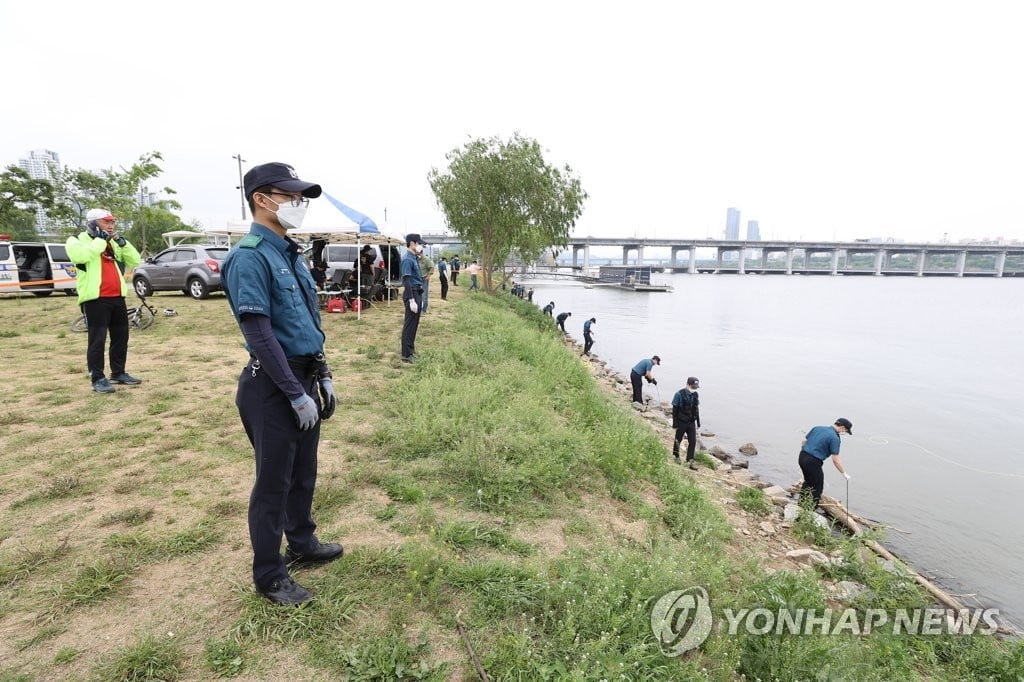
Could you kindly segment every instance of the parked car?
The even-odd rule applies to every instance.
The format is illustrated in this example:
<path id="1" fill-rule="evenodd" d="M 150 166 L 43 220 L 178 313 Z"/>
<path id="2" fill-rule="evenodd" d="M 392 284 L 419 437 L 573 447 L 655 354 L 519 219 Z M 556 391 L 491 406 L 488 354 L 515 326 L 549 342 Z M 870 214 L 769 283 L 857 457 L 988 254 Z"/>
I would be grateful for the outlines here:
<path id="1" fill-rule="evenodd" d="M 145 297 L 151 295 L 155 291 L 172 291 L 179 290 L 195 299 L 206 299 L 210 292 L 221 290 L 221 265 L 229 250 L 226 246 L 193 245 L 189 244 L 171 247 L 161 252 L 154 257 L 148 258 L 135 269 L 133 276 L 133 286 L 138 295 Z"/>

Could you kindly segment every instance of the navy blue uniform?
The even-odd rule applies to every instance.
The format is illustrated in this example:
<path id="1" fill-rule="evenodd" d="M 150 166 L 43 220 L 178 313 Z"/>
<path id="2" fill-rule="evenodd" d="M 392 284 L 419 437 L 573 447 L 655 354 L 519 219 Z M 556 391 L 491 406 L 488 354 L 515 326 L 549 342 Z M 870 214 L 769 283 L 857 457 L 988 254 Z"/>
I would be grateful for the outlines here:
<path id="1" fill-rule="evenodd" d="M 248 521 L 253 553 L 253 580 L 259 589 L 289 575 L 280 551 L 282 534 L 287 538 L 289 549 L 300 555 L 318 546 L 311 509 L 317 473 L 317 452 L 321 422 L 306 431 L 299 430 L 290 402 L 305 392 L 319 402 L 317 387 L 318 373 L 323 367 L 324 334 L 321 328 L 315 284 L 293 241 L 282 237 L 263 225 L 253 222 L 250 233 L 232 249 L 222 265 L 222 281 L 229 305 L 240 325 L 246 315 L 267 316 L 273 333 L 289 363 L 279 381 L 273 380 L 251 347 L 252 357 L 239 378 L 236 403 L 244 427 L 255 453 L 255 479 L 250 498 Z"/>
<path id="2" fill-rule="evenodd" d="M 407 251 L 402 258 L 400 266 L 400 272 L 404 286 L 403 291 L 403 302 L 405 310 L 401 341 L 401 348 L 402 360 L 411 361 L 415 353 L 415 341 L 423 305 L 422 297 L 424 289 L 424 281 L 421 274 L 417 256 L 411 251 Z M 416 311 L 412 310 L 410 301 L 415 301 Z"/>
<path id="3" fill-rule="evenodd" d="M 594 343 L 591 330 L 592 320 L 588 320 L 584 322 L 583 329 L 583 335 L 585 343 L 583 353 L 585 355 L 589 355 L 591 349 Z"/>
<path id="4" fill-rule="evenodd" d="M 700 425 L 699 408 L 699 395 L 696 391 L 692 391 L 684 387 L 673 396 L 672 403 L 673 428 L 675 428 L 675 435 L 673 445 L 673 456 L 678 460 L 681 441 L 685 436 L 687 440 L 687 448 L 686 461 L 691 462 L 695 459 L 696 437 L 696 428 Z"/>
<path id="5" fill-rule="evenodd" d="M 830 456 L 839 454 L 840 448 L 840 437 L 834 426 L 815 426 L 805 436 L 806 441 L 801 449 L 798 462 L 804 477 L 801 489 L 812 494 L 815 506 L 819 503 L 823 492 L 824 476 L 822 469 L 823 464 Z"/>

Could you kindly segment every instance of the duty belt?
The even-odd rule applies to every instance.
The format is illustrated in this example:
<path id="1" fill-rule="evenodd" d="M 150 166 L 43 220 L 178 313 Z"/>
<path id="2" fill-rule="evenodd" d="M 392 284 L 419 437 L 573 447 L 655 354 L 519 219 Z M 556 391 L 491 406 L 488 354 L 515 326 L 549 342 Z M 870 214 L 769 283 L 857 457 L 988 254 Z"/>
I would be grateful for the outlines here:
<path id="1" fill-rule="evenodd" d="M 286 359 L 290 367 L 295 373 L 297 378 L 309 378 L 318 374 L 325 363 L 325 355 L 321 352 L 314 355 L 293 356 Z"/>

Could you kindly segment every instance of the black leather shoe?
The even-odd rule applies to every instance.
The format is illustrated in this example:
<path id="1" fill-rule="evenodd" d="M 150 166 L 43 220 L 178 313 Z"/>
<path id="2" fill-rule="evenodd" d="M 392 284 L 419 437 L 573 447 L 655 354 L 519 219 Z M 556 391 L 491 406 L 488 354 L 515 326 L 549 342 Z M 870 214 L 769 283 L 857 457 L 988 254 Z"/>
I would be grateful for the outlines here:
<path id="1" fill-rule="evenodd" d="M 290 547 L 286 549 L 285 560 L 288 565 L 305 565 L 331 562 L 339 558 L 343 555 L 343 548 L 341 544 L 337 543 L 317 543 L 314 549 L 301 553 L 294 552 Z"/>
<path id="2" fill-rule="evenodd" d="M 291 605 L 296 606 L 306 602 L 312 598 L 312 594 L 306 589 L 293 581 L 290 577 L 286 577 L 273 582 L 265 588 L 256 587 L 256 591 L 271 602 L 281 605 Z"/>

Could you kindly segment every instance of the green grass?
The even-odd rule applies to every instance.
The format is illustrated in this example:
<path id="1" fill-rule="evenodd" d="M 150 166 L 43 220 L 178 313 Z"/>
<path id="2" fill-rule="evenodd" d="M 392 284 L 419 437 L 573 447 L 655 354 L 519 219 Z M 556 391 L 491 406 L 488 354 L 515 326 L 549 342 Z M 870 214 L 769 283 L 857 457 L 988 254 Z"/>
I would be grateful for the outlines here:
<path id="1" fill-rule="evenodd" d="M 767 516 L 771 513 L 773 505 L 767 498 L 761 489 L 752 487 L 745 487 L 736 492 L 736 499 L 738 506 L 746 512 L 760 516 Z"/>
<path id="2" fill-rule="evenodd" d="M 92 673 L 95 680 L 116 680 L 126 682 L 172 682 L 180 678 L 185 668 L 185 655 L 180 646 L 171 639 L 165 639 L 147 635 L 96 667 Z"/>
<path id="3" fill-rule="evenodd" d="M 326 566 L 293 569 L 292 576 L 316 595 L 300 608 L 279 608 L 254 593 L 249 582 L 249 550 L 245 519 L 254 459 L 233 402 L 234 381 L 245 359 L 238 331 L 220 296 L 201 302 L 161 293 L 180 312 L 132 339 L 132 366 L 148 383 L 98 400 L 83 377 L 84 339 L 72 335 L 55 349 L 52 340 L 76 313 L 73 302 L 47 301 L 53 313 L 10 352 L 10 408 L 0 416 L 0 627 L 18 635 L 0 643 L 0 679 L 329 679 L 474 679 L 455 621 L 462 620 L 492 680 L 631 679 L 1016 679 L 1024 673 L 1022 646 L 986 638 L 896 637 L 882 631 L 859 637 L 728 636 L 716 630 L 698 650 L 677 659 L 663 657 L 651 632 L 650 604 L 668 591 L 702 585 L 715 608 L 799 608 L 833 604 L 823 581 L 854 580 L 869 588 L 853 604 L 859 608 L 904 608 L 928 603 L 912 581 L 859 557 L 859 544 L 798 520 L 793 532 L 847 560 L 814 570 L 766 572 L 764 559 L 734 532 L 698 478 L 668 462 L 667 443 L 617 397 L 609 397 L 534 305 L 509 297 L 467 296 L 463 286 L 424 320 L 418 343 L 422 361 L 411 367 L 399 364 L 394 346 L 402 309 L 375 308 L 357 322 L 353 316 L 327 316 L 328 351 L 344 411 L 324 423 L 314 510 L 320 538 L 345 542 L 346 556 Z M 753 492 L 737 494 L 737 504 L 756 514 L 765 500 Z M 25 313 L 0 303 L 0 325 Z M 195 373 L 193 347 L 214 360 Z M 43 460 L 28 449 L 45 437 L 50 455 Z M 188 640 L 172 637 L 186 623 Z"/>

